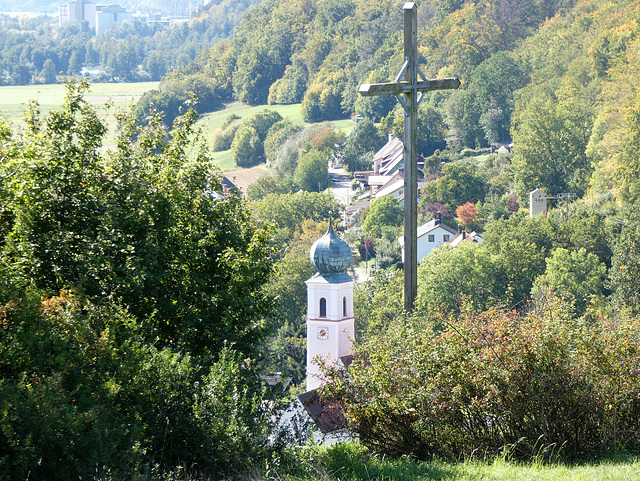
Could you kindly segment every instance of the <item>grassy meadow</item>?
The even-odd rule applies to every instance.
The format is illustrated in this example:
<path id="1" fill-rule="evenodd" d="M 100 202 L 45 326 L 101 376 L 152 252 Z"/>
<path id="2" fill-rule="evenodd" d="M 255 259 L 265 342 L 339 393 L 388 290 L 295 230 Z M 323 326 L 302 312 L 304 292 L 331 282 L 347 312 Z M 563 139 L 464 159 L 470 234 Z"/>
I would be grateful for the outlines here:
<path id="1" fill-rule="evenodd" d="M 66 92 L 64 84 L 51 84 L 49 85 L 5 86 L 0 87 L 0 113 L 6 116 L 11 121 L 17 123 L 22 120 L 22 111 L 29 101 L 34 99 L 39 102 L 42 114 L 61 106 Z M 157 87 L 160 82 L 141 82 L 137 83 L 97 83 L 91 84 L 91 89 L 85 100 L 102 107 L 108 102 L 112 102 L 115 107 L 126 107 L 137 100 L 146 92 Z"/>
<path id="2" fill-rule="evenodd" d="M 58 107 L 62 104 L 65 94 L 65 86 L 61 84 L 49 85 L 7 86 L 0 87 L 0 115 L 5 116 L 12 124 L 19 125 L 23 122 L 23 111 L 29 101 L 33 99 L 39 101 L 41 113 L 45 114 L 49 111 Z M 126 108 L 139 99 L 145 92 L 157 88 L 160 82 L 140 82 L 138 83 L 93 83 L 85 99 L 97 107 L 106 120 L 109 127 L 109 133 L 106 138 L 106 144 L 113 142 L 116 122 L 113 113 L 115 109 L 107 109 L 105 105 L 109 104 L 116 109 L 121 108 Z M 227 117 L 234 114 L 242 118 L 250 117 L 254 113 L 266 108 L 276 111 L 298 125 L 305 125 L 300 109 L 300 104 L 263 106 L 250 106 L 237 102 L 230 104 L 223 110 L 202 115 L 197 125 L 202 128 L 206 139 L 210 143 L 217 128 L 221 127 Z M 230 151 L 212 153 L 212 156 L 223 172 L 227 172 L 237 168 L 233 162 Z M 355 124 L 349 119 L 332 122 L 336 129 L 348 132 Z"/>
<path id="3" fill-rule="evenodd" d="M 9 86 L 0 86 L 0 115 L 4 116 L 15 125 L 21 125 L 23 121 L 23 111 L 30 100 L 38 100 L 40 107 L 40 111 L 43 115 L 50 111 L 59 107 L 63 102 L 66 92 L 64 84 L 50 84 L 48 85 Z M 109 132 L 105 139 L 107 144 L 111 143 L 114 139 L 116 122 L 114 114 L 115 109 L 127 108 L 139 99 L 144 93 L 157 87 L 160 82 L 141 82 L 137 83 L 92 83 L 89 93 L 84 98 L 98 108 L 98 112 L 103 115 L 108 124 Z M 107 109 L 109 103 L 113 108 Z"/>

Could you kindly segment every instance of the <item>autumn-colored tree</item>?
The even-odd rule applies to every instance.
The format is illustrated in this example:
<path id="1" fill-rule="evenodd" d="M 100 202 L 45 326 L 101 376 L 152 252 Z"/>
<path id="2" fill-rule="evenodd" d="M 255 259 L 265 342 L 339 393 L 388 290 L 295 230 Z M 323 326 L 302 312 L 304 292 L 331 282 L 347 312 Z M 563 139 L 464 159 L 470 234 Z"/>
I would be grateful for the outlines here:
<path id="1" fill-rule="evenodd" d="M 479 210 L 473 202 L 467 202 L 456 209 L 456 216 L 461 222 L 465 229 L 469 229 L 478 219 L 477 217 L 479 212 Z"/>

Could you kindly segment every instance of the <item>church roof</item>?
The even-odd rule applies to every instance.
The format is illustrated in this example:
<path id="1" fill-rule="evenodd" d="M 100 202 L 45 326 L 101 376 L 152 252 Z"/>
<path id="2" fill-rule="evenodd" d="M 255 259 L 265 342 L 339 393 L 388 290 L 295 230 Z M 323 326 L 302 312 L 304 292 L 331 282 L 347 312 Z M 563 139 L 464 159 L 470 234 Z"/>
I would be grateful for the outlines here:
<path id="1" fill-rule="evenodd" d="M 331 275 L 343 273 L 350 267 L 352 258 L 351 250 L 347 243 L 336 235 L 330 221 L 328 231 L 312 245 L 310 252 L 310 262 L 320 275 Z"/>

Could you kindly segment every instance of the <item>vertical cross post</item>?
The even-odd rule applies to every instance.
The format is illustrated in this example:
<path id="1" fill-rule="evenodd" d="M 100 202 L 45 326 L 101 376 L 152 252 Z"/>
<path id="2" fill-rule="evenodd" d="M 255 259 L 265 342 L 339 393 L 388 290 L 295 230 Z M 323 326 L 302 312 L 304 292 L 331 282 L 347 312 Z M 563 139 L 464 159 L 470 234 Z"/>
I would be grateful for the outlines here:
<path id="1" fill-rule="evenodd" d="M 364 96 L 395 95 L 405 110 L 404 129 L 404 272 L 404 307 L 407 314 L 413 310 L 417 293 L 417 109 L 423 97 L 423 92 L 434 90 L 456 89 L 461 85 L 458 78 L 448 78 L 427 80 L 417 66 L 417 8 L 415 2 L 408 2 L 403 5 L 404 17 L 404 64 L 394 82 L 378 84 L 362 84 L 359 89 L 359 93 Z"/>
<path id="2" fill-rule="evenodd" d="M 412 1 L 404 4 L 404 52 L 406 67 L 403 79 L 414 87 L 405 95 L 406 106 L 404 122 L 404 254 L 404 307 L 406 312 L 411 312 L 414 307 L 414 302 L 417 296 L 417 96 L 418 92 L 415 87 L 417 82 L 417 7 Z"/>

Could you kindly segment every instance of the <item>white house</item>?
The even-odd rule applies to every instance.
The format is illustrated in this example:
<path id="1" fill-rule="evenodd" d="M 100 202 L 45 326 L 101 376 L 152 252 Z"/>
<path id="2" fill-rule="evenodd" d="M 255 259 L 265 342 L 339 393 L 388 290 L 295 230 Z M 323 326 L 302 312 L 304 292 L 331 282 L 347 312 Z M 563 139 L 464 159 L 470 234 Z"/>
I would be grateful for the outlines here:
<path id="1" fill-rule="evenodd" d="M 419 262 L 425 257 L 430 254 L 432 250 L 440 246 L 444 243 L 449 242 L 457 236 L 457 230 L 442 223 L 439 219 L 433 219 L 417 229 L 417 261 Z M 400 237 L 398 240 L 401 245 L 402 251 L 402 258 L 404 262 L 404 237 Z"/>
<path id="2" fill-rule="evenodd" d="M 389 140 L 379 151 L 375 153 L 372 160 L 375 175 L 391 175 L 396 172 L 403 166 L 404 154 L 404 146 L 403 141 L 391 135 L 390 134 Z"/>
<path id="3" fill-rule="evenodd" d="M 457 237 L 450 242 L 451 246 L 454 247 L 462 243 L 470 242 L 475 243 L 479 243 L 483 242 L 481 235 L 474 231 L 470 233 L 467 233 L 463 230 Z"/>
<path id="4" fill-rule="evenodd" d="M 379 187 L 372 195 L 372 199 L 377 199 L 385 196 L 390 195 L 397 199 L 403 206 L 404 198 L 404 177 L 399 173 L 393 176 L 389 176 L 385 184 Z"/>

